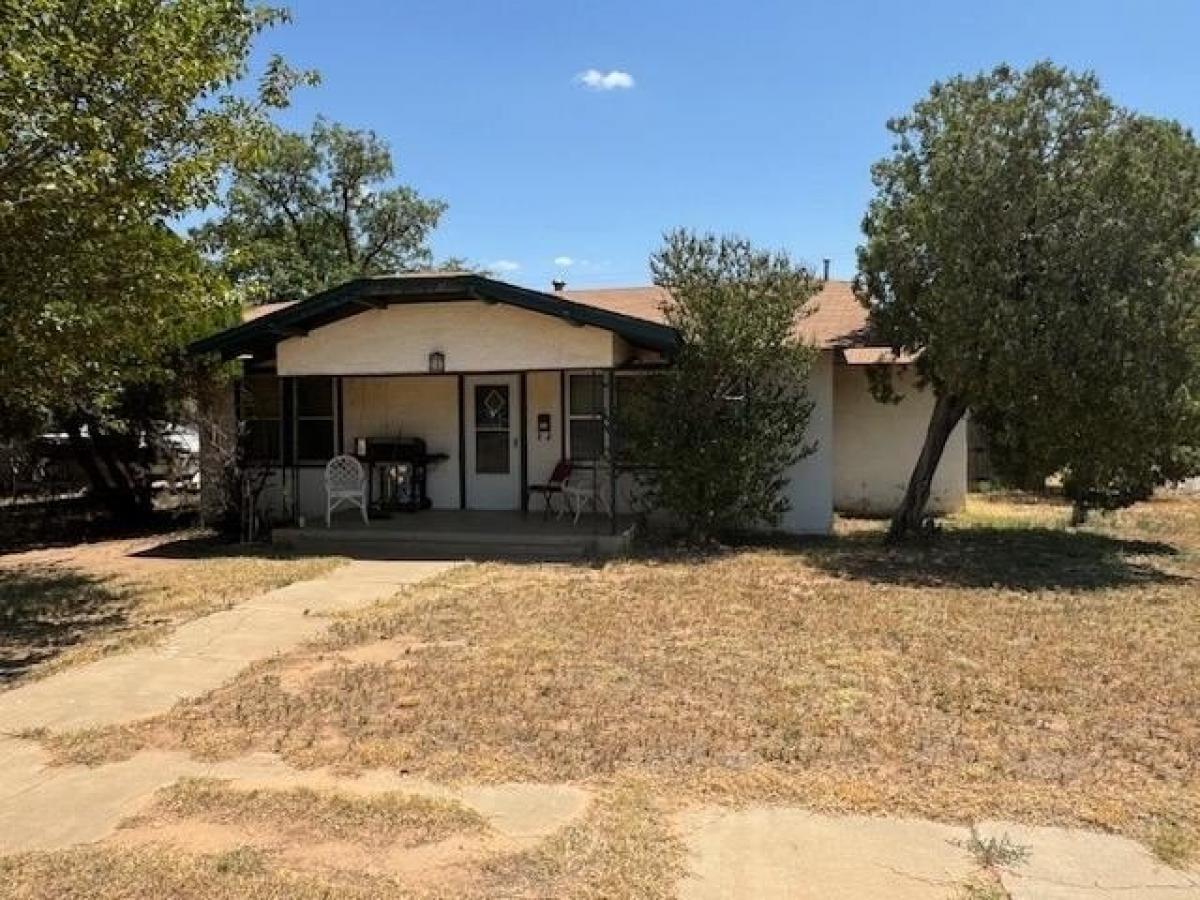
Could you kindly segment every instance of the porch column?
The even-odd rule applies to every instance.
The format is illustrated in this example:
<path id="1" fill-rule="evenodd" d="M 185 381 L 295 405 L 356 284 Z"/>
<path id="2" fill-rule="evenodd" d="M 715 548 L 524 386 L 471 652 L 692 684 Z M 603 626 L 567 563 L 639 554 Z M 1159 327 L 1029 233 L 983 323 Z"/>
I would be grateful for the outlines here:
<path id="1" fill-rule="evenodd" d="M 616 410 L 615 370 L 609 369 L 606 373 L 606 385 L 608 396 L 608 405 L 607 416 L 609 436 L 609 486 L 610 534 L 615 535 L 617 531 L 617 468 L 618 464 Z"/>

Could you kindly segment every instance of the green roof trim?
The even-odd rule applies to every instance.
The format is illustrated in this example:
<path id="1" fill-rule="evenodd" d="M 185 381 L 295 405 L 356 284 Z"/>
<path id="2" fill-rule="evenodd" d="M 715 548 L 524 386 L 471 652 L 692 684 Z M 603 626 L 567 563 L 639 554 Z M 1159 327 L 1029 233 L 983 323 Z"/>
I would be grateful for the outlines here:
<path id="1" fill-rule="evenodd" d="M 193 342 L 187 349 L 193 354 L 219 353 L 227 360 L 248 352 L 258 356 L 272 350 L 281 341 L 370 309 L 402 303 L 472 301 L 501 303 L 558 318 L 573 325 L 598 327 L 616 334 L 635 345 L 670 354 L 679 348 L 679 335 L 672 327 L 577 302 L 552 294 L 521 287 L 476 274 L 441 274 L 431 273 L 359 278 L 311 296 L 299 302 Z"/>

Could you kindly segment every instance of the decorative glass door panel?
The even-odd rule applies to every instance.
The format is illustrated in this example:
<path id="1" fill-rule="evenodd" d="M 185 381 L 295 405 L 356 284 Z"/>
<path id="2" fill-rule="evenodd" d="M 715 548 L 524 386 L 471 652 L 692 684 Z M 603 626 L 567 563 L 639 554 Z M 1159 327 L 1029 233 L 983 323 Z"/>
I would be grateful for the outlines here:
<path id="1" fill-rule="evenodd" d="M 519 375 L 468 375 L 465 380 L 464 440 L 466 452 L 465 471 L 466 504 L 469 509 L 506 510 L 520 508 L 520 453 L 525 452 L 520 443 L 520 422 L 521 408 Z"/>
<path id="2" fill-rule="evenodd" d="M 511 467 L 510 440 L 510 393 L 508 384 L 477 384 L 474 389 L 475 413 L 475 473 L 480 474 L 508 474 Z"/>

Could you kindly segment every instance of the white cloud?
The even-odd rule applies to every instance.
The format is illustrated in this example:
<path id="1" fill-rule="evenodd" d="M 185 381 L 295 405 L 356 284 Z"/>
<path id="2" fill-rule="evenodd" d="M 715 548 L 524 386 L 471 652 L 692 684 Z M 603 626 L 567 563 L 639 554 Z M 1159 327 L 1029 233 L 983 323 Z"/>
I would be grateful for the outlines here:
<path id="1" fill-rule="evenodd" d="M 555 257 L 553 261 L 555 266 L 562 268 L 566 268 L 572 266 L 576 260 L 569 256 L 562 255 Z"/>
<path id="2" fill-rule="evenodd" d="M 521 265 L 516 261 L 505 259 L 502 259 L 489 263 L 488 268 L 500 273 L 512 273 L 521 269 Z"/>
<path id="3" fill-rule="evenodd" d="M 590 68 L 576 75 L 576 82 L 591 90 L 604 91 L 619 89 L 632 89 L 636 82 L 630 73 L 619 70 L 602 71 L 594 68 Z"/>

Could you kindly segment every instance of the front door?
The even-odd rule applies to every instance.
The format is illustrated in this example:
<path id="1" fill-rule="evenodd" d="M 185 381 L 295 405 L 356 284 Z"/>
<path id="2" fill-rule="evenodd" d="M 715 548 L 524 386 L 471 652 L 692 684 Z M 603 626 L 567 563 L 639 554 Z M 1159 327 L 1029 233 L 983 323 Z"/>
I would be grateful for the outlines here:
<path id="1" fill-rule="evenodd" d="M 518 375 L 467 376 L 465 383 L 466 504 L 469 509 L 494 510 L 520 509 L 520 455 L 523 451 L 520 436 L 520 381 Z"/>

